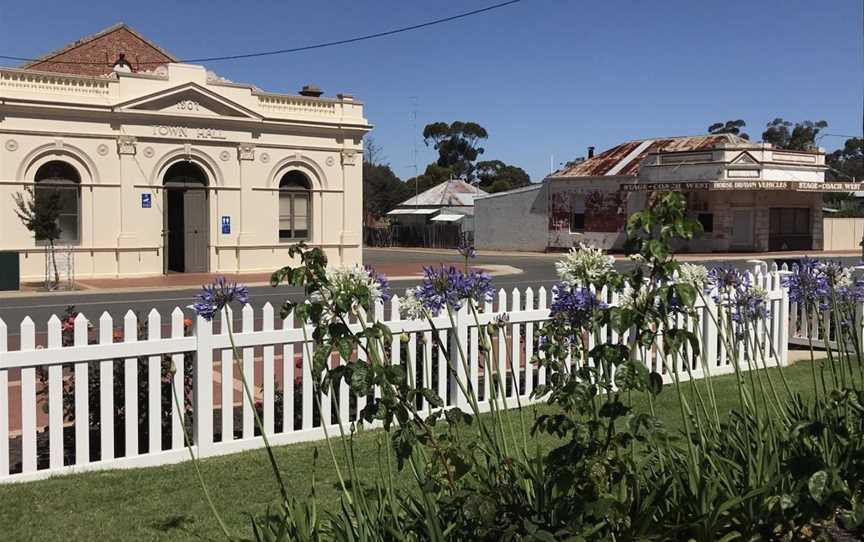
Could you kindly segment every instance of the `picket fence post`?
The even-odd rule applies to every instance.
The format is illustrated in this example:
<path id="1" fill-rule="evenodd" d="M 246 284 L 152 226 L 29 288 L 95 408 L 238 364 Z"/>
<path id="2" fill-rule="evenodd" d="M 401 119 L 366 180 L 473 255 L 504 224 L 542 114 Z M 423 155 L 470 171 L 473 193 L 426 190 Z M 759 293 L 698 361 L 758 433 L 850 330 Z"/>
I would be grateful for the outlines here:
<path id="1" fill-rule="evenodd" d="M 454 327 L 449 335 L 450 340 L 448 346 L 450 371 L 457 376 L 448 375 L 449 393 L 455 406 L 462 409 L 468 409 L 468 399 L 459 387 L 456 379 L 465 386 L 470 386 L 472 382 L 468 380 L 462 356 L 464 352 L 467 361 L 468 335 L 468 306 L 464 303 L 454 314 Z"/>
<path id="2" fill-rule="evenodd" d="M 781 292 L 781 298 L 779 320 L 779 336 L 778 340 L 779 346 L 777 354 L 778 358 L 777 363 L 782 366 L 788 365 L 788 351 L 790 336 L 790 301 L 788 288 L 784 285 L 785 277 L 792 274 L 784 263 L 783 269 L 777 271 L 778 281 L 778 287 Z"/>
<path id="3" fill-rule="evenodd" d="M 194 442 L 197 446 L 199 457 L 205 455 L 213 445 L 213 415 L 212 404 L 213 382 L 212 374 L 213 370 L 213 355 L 212 322 L 206 320 L 200 316 L 196 316 L 194 335 L 196 339 L 196 352 L 193 375 L 194 387 L 193 428 Z"/>
<path id="4" fill-rule="evenodd" d="M 855 313 L 854 331 L 856 339 L 860 345 L 864 345 L 864 300 L 857 302 Z M 856 284 L 860 281 L 864 280 L 864 266 L 855 266 L 852 275 L 853 284 Z"/>

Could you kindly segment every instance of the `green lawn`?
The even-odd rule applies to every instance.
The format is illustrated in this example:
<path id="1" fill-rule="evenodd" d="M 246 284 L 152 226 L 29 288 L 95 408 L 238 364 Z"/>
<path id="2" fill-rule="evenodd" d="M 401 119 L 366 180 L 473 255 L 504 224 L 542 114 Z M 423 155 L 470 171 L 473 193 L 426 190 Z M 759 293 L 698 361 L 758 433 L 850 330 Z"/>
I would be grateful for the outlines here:
<path id="1" fill-rule="evenodd" d="M 151 468 L 72 475 L 36 482 L 0 486 L 0 540 L 220 540 L 220 533 L 205 503 L 191 463 Z M 248 515 L 262 513 L 277 501 L 278 495 L 264 452 L 258 450 L 203 460 L 202 469 L 216 504 L 230 527 L 238 536 L 250 535 Z M 290 489 L 300 495 L 308 495 L 313 472 L 313 451 L 317 446 L 321 453 L 315 474 L 317 495 L 321 508 L 332 509 L 339 504 L 335 478 L 323 441 L 276 447 L 275 453 Z M 377 475 L 377 432 L 366 432 L 356 442 L 361 467 L 370 477 Z M 672 427 L 681 427 L 681 422 L 675 392 L 667 388 L 656 400 L 657 413 Z M 733 377 L 714 378 L 714 389 L 723 413 L 737 405 L 737 394 Z M 810 388 L 810 370 L 808 361 L 783 370 L 794 390 L 808 395 Z M 547 407 L 536 407 L 527 410 L 528 422 Z M 638 408 L 647 409 L 647 398 L 639 395 L 634 402 Z M 555 443 L 549 436 L 535 439 L 544 448 Z"/>

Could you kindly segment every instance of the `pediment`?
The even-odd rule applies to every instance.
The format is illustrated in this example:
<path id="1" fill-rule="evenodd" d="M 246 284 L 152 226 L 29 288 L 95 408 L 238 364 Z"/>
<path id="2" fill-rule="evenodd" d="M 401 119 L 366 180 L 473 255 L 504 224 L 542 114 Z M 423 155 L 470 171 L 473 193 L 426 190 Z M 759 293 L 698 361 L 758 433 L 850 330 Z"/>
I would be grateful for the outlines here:
<path id="1" fill-rule="evenodd" d="M 742 152 L 730 162 L 733 165 L 755 165 L 759 163 L 751 154 L 746 151 Z"/>
<path id="2" fill-rule="evenodd" d="M 242 119 L 261 119 L 262 117 L 253 111 L 222 96 L 200 85 L 193 83 L 188 83 L 183 85 L 155 93 L 123 103 L 118 106 L 119 110 L 125 112 L 155 113 L 199 117 L 230 117 Z"/>

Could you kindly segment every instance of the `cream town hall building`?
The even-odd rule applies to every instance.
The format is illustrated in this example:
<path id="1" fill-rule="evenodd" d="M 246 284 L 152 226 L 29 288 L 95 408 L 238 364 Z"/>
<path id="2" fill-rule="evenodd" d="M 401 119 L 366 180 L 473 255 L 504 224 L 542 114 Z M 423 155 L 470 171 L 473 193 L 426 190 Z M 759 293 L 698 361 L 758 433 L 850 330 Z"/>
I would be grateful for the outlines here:
<path id="1" fill-rule="evenodd" d="M 16 217 L 14 195 L 27 188 L 60 192 L 61 247 L 73 256 L 77 278 L 143 276 L 177 272 L 267 272 L 289 263 L 287 248 L 300 240 L 323 248 L 333 265 L 361 262 L 362 192 L 362 136 L 370 129 L 361 104 L 345 93 L 327 99 L 314 87 L 305 87 L 298 95 L 274 94 L 250 85 L 226 81 L 201 66 L 184 64 L 121 23 L 19 68 L 0 68 L 0 249 L 19 252 L 22 280 L 41 279 L 45 272 L 45 249 Z"/>

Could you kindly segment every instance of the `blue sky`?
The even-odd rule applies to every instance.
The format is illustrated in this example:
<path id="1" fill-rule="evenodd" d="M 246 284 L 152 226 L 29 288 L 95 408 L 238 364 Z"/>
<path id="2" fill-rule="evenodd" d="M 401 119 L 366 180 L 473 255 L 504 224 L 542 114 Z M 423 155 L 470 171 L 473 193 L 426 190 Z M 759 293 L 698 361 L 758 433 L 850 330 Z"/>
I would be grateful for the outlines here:
<path id="1" fill-rule="evenodd" d="M 602 150 L 628 139 L 703 133 L 712 122 L 743 117 L 753 138 L 758 139 L 766 123 L 777 116 L 792 120 L 827 120 L 830 134 L 862 135 L 862 0 L 781 0 L 705 2 L 668 0 L 661 2 L 524 0 L 518 4 L 467 19 L 404 34 L 334 48 L 249 60 L 212 63 L 209 67 L 224 77 L 274 91 L 294 92 L 307 82 L 319 85 L 329 95 L 349 91 L 366 103 L 366 115 L 375 126 L 372 136 L 397 174 L 405 179 L 413 174 L 413 96 L 417 102 L 417 140 L 420 171 L 435 157 L 418 133 L 428 121 L 472 120 L 486 127 L 490 134 L 483 159 L 499 159 L 525 168 L 536 181 L 549 171 L 550 155 L 556 163 L 584 155 L 588 144 Z M 493 4 L 494 0 L 419 2 L 403 0 L 261 1 L 83 2 L 37 1 L 0 3 L 0 54 L 35 57 L 122 20 L 181 59 L 306 45 L 409 25 Z M 826 136 L 819 143 L 831 150 L 844 140 Z"/>

